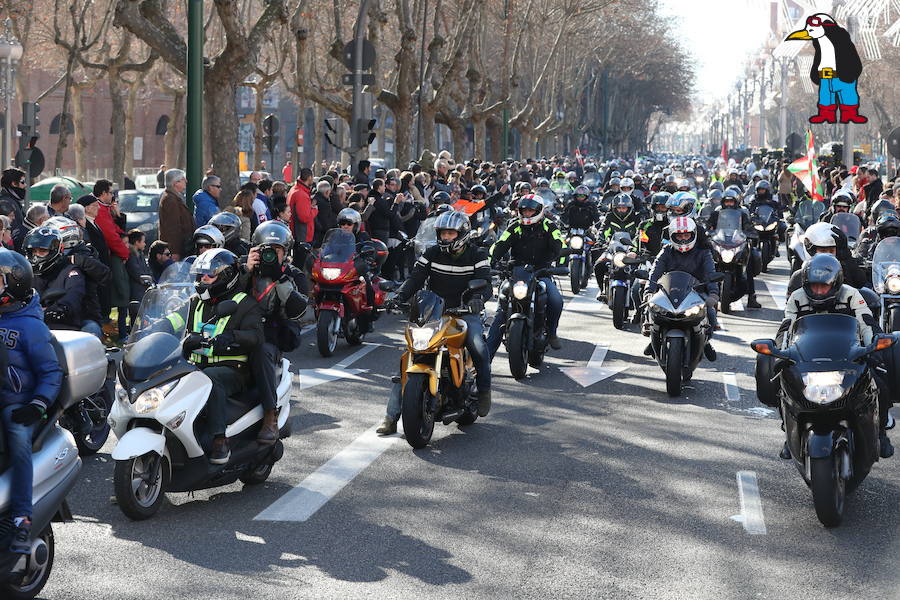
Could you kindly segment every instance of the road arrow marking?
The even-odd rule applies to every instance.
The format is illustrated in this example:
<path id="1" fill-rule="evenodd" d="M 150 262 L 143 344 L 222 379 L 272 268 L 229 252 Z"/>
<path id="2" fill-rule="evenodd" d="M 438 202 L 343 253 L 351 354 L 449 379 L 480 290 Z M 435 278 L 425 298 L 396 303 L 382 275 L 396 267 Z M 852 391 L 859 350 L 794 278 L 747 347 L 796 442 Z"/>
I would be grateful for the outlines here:
<path id="1" fill-rule="evenodd" d="M 730 518 L 741 523 L 748 534 L 755 535 L 765 535 L 767 532 L 764 520 L 761 501 L 756 473 L 752 471 L 740 471 L 736 473 L 741 509 L 741 513 Z"/>
<path id="2" fill-rule="evenodd" d="M 380 346 L 380 344 L 367 344 L 332 367 L 328 368 L 308 369 L 298 369 L 299 386 L 301 390 L 309 389 L 335 380 L 346 379 L 363 380 L 359 375 L 368 371 L 367 369 L 347 369 L 350 365 L 374 350 Z"/>
<path id="3" fill-rule="evenodd" d="M 562 367 L 560 370 L 571 379 L 583 387 L 588 387 L 615 375 L 627 369 L 627 364 L 619 366 L 609 367 L 603 367 L 603 363 L 609 348 L 609 343 L 602 343 L 596 345 L 590 358 L 584 367 Z"/>

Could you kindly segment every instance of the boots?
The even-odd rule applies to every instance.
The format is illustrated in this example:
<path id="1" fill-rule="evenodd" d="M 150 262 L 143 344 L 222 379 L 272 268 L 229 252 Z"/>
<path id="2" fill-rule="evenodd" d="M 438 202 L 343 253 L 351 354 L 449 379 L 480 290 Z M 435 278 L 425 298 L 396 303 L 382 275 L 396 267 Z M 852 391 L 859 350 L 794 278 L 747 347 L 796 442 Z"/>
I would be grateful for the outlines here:
<path id="1" fill-rule="evenodd" d="M 478 407 L 477 412 L 479 417 L 487 416 L 491 408 L 491 389 L 485 389 L 483 390 L 478 390 Z"/>
<path id="2" fill-rule="evenodd" d="M 227 438 L 223 435 L 214 438 L 212 446 L 208 456 L 208 461 L 212 464 L 218 465 L 227 464 L 231 454 Z"/>
<path id="3" fill-rule="evenodd" d="M 755 294 L 748 297 L 747 307 L 751 309 L 757 309 L 762 308 L 760 304 L 757 299 Z"/>
<path id="4" fill-rule="evenodd" d="M 383 420 L 381 424 L 376 430 L 376 434 L 383 436 L 386 435 L 391 435 L 397 433 L 397 422 L 391 418 L 386 416 Z"/>
<path id="5" fill-rule="evenodd" d="M 781 450 L 779 454 L 779 457 L 784 460 L 790 460 L 792 457 L 787 441 L 785 441 Z"/>
<path id="6" fill-rule="evenodd" d="M 888 458 L 894 455 L 894 449 L 892 445 L 890 440 L 884 430 L 881 430 L 879 437 L 879 454 L 881 458 Z"/>
<path id="7" fill-rule="evenodd" d="M 819 104 L 818 107 L 818 114 L 810 117 L 808 121 L 813 124 L 826 123 L 837 123 L 837 104 L 827 106 Z"/>
<path id="8" fill-rule="evenodd" d="M 858 114 L 859 105 L 840 105 L 840 110 L 841 114 L 840 121 L 842 123 L 855 123 L 862 124 L 868 121 L 867 117 Z"/>
<path id="9" fill-rule="evenodd" d="M 277 422 L 277 409 L 273 408 L 264 410 L 264 414 L 263 423 L 257 437 L 257 443 L 264 445 L 269 445 L 273 444 L 278 440 L 279 434 Z"/>

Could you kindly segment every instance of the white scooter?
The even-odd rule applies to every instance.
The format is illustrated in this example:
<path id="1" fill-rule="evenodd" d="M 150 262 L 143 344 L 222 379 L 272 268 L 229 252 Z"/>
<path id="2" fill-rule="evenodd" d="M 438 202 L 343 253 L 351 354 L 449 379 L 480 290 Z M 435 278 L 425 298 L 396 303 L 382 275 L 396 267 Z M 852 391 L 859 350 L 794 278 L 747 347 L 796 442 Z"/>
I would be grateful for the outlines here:
<path id="1" fill-rule="evenodd" d="M 183 358 L 182 343 L 184 328 L 169 328 L 173 333 L 158 330 L 159 322 L 178 310 L 187 321 L 187 295 L 192 287 L 183 283 L 162 285 L 148 290 L 143 299 L 119 371 L 120 384 L 108 422 L 119 440 L 111 455 L 115 461 L 114 488 L 118 505 L 125 515 L 135 520 L 148 519 L 159 510 L 166 492 L 183 492 L 227 485 L 239 479 L 246 484 L 258 484 L 267 480 L 274 464 L 283 456 L 283 445 L 280 439 L 273 445 L 261 445 L 255 441 L 263 419 L 263 407 L 258 403 L 259 391 L 254 389 L 228 400 L 226 433 L 231 447 L 231 457 L 226 465 L 209 464 L 207 453 L 213 441 L 208 432 L 204 411 L 213 383 L 199 368 Z M 292 378 L 289 361 L 282 358 L 276 369 L 278 422 L 281 440 L 290 435 L 289 419 Z M 223 318 L 235 310 L 236 302 L 226 301 L 219 304 L 216 318 Z"/>

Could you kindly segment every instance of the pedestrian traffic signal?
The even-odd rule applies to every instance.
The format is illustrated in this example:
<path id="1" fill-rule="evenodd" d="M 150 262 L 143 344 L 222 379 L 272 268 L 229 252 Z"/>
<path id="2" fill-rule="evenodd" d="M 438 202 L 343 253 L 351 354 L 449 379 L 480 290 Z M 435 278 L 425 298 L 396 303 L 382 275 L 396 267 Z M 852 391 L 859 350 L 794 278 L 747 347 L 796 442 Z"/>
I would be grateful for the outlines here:
<path id="1" fill-rule="evenodd" d="M 359 119 L 357 122 L 357 129 L 355 133 L 357 134 L 356 145 L 358 147 L 368 147 L 374 140 L 376 136 L 374 130 L 376 123 L 376 119 Z"/>
<path id="2" fill-rule="evenodd" d="M 337 133 L 338 133 L 338 118 L 326 118 L 324 121 L 326 129 L 324 136 L 327 142 L 336 148 L 340 148 L 340 145 Z"/>
<path id="3" fill-rule="evenodd" d="M 31 102 L 23 102 L 22 107 L 23 122 L 17 127 L 21 134 L 21 138 L 20 147 L 32 148 L 40 136 L 38 129 L 40 121 L 37 115 L 40 111 L 40 104 Z"/>
<path id="4" fill-rule="evenodd" d="M 264 134 L 263 139 L 263 143 L 270 155 L 274 154 L 274 151 L 279 141 L 279 136 L 278 134 L 280 125 L 277 116 L 270 114 L 263 119 L 263 128 Z"/>

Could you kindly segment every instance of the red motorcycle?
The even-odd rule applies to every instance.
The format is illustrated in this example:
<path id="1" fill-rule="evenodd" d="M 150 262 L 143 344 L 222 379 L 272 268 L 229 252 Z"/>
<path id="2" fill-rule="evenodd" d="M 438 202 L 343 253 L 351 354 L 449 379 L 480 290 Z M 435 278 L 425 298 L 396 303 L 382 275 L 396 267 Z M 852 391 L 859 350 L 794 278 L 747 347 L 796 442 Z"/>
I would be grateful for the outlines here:
<path id="1" fill-rule="evenodd" d="M 379 284 L 384 280 L 372 274 L 371 281 L 374 291 L 375 307 L 370 306 L 367 297 L 366 284 L 361 272 L 376 273 L 379 265 L 385 261 L 388 251 L 386 246 L 377 239 L 357 244 L 355 235 L 349 231 L 334 229 L 326 234 L 321 250 L 312 268 L 313 290 L 317 320 L 317 347 L 323 357 L 330 357 L 335 350 L 338 337 L 344 337 L 350 345 L 357 345 L 362 343 L 368 330 L 369 321 L 374 315 L 374 309 L 383 305 L 386 293 Z"/>

